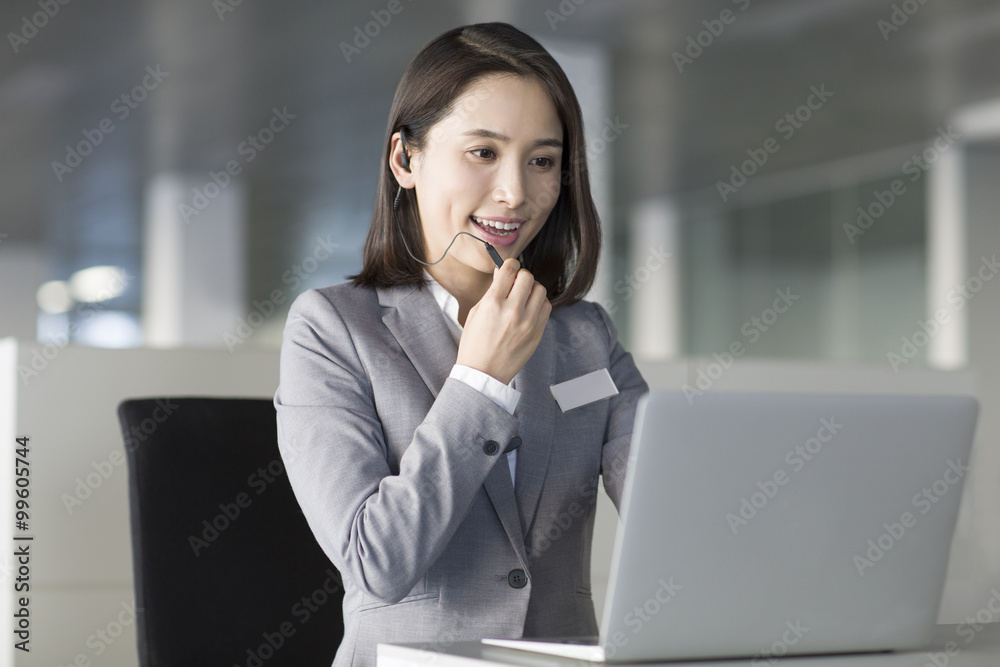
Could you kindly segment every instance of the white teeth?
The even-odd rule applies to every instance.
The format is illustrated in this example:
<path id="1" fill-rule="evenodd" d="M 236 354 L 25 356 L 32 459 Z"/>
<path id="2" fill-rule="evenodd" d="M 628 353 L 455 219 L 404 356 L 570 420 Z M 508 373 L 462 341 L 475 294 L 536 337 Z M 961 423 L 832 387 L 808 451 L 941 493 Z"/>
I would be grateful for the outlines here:
<path id="1" fill-rule="evenodd" d="M 520 227 L 521 223 L 504 223 L 482 219 L 474 216 L 470 216 L 475 221 L 484 226 L 488 226 L 500 230 L 508 230 L 506 231 L 514 230 Z"/>

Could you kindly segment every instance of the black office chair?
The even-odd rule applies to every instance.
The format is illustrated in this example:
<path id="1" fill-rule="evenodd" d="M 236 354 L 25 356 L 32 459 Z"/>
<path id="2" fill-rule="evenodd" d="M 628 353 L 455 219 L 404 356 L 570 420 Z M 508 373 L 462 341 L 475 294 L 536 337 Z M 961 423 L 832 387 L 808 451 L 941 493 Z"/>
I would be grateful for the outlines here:
<path id="1" fill-rule="evenodd" d="M 123 401 L 117 409 L 127 452 L 139 660 L 141 667 L 188 667 L 202 665 L 263 665 L 330 666 L 343 635 L 342 588 L 339 574 L 316 542 L 293 495 L 277 447 L 275 413 L 271 399 L 165 398 Z"/>

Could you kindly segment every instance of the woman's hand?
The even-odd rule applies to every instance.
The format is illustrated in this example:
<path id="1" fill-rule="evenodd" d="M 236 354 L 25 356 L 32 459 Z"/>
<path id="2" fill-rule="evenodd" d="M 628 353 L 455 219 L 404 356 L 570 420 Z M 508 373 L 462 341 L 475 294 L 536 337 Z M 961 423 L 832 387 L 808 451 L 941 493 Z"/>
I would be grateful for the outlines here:
<path id="1" fill-rule="evenodd" d="M 521 267 L 516 259 L 508 258 L 501 268 L 495 269 L 492 284 L 479 302 L 468 313 L 459 346 L 457 363 L 479 370 L 506 384 L 520 371 L 538 346 L 551 311 L 551 304 L 546 297 L 546 289 L 534 279 L 531 273 Z"/>

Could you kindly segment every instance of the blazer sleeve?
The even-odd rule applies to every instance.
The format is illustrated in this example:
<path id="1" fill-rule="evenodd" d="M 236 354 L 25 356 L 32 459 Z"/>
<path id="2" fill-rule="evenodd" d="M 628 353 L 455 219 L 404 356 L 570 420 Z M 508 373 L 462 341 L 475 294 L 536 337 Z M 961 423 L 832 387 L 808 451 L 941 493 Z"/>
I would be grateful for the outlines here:
<path id="1" fill-rule="evenodd" d="M 286 322 L 280 356 L 280 381 L 274 398 L 279 447 L 293 490 L 318 543 L 342 574 L 364 592 L 386 602 L 397 602 L 408 594 L 442 553 L 466 514 L 492 467 L 503 457 L 504 446 L 516 432 L 517 419 L 485 395 L 455 378 L 448 378 L 399 461 L 398 475 L 389 469 L 381 419 L 377 411 L 371 381 L 357 348 L 366 343 L 362 335 L 355 340 L 335 304 L 317 290 L 307 290 L 293 302 Z"/>
<path id="2" fill-rule="evenodd" d="M 626 352 L 618 338 L 618 332 L 609 315 L 601 305 L 592 303 L 606 330 L 610 352 L 608 368 L 619 393 L 610 399 L 610 412 L 604 439 L 601 470 L 605 489 L 615 506 L 619 511 L 627 468 L 631 439 L 638 399 L 650 389 L 638 370 L 630 353 Z"/>

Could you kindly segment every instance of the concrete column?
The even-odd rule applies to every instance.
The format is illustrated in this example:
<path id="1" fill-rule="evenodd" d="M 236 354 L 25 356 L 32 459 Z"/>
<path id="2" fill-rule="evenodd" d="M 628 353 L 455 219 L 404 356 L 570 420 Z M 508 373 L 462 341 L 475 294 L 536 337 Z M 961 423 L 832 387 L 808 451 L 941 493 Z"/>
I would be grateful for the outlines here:
<path id="1" fill-rule="evenodd" d="M 941 154 L 928 171 L 927 198 L 927 318 L 933 318 L 940 310 L 947 314 L 947 321 L 928 343 L 927 361 L 930 366 L 945 369 L 962 368 L 968 363 L 968 308 L 957 309 L 948 300 L 948 294 L 966 279 L 966 230 L 964 150 L 959 144 Z"/>
<path id="2" fill-rule="evenodd" d="M 245 312 L 245 221 L 246 217 L 245 188 L 235 176 L 224 187 L 202 174 L 161 173 L 153 178 L 146 190 L 143 285 L 143 321 L 146 344 L 151 347 L 203 346 L 216 347 L 225 345 L 223 336 Z"/>
<path id="3" fill-rule="evenodd" d="M 967 245 L 962 248 L 965 270 L 959 282 L 966 286 L 968 299 L 964 308 L 968 328 L 966 341 L 969 368 L 978 373 L 981 408 L 975 445 L 971 459 L 972 470 L 966 484 L 965 501 L 953 548 L 953 560 L 960 561 L 954 566 L 949 566 L 952 576 L 966 582 L 965 615 L 981 606 L 989 596 L 991 588 L 1000 585 L 1000 497 L 1000 358 L 997 342 L 1000 329 L 1000 272 L 995 264 L 1000 252 L 1000 227 L 997 223 L 1000 195 L 996 185 L 1000 176 L 1000 150 L 989 144 L 968 147 L 965 157 L 966 171 L 964 192 L 967 221 Z"/>
<path id="4" fill-rule="evenodd" d="M 615 292 L 622 295 L 628 306 L 633 355 L 646 361 L 659 361 L 679 357 L 682 351 L 681 318 L 682 305 L 681 274 L 679 260 L 679 220 L 675 205 L 667 197 L 645 200 L 634 207 L 630 222 L 630 249 L 626 277 L 621 283 L 615 282 Z"/>
<path id="5" fill-rule="evenodd" d="M 929 214 L 929 308 L 939 307 L 942 296 L 960 294 L 961 309 L 954 301 L 944 305 L 950 319 L 932 339 L 928 361 L 937 366 L 967 366 L 978 374 L 980 411 L 968 477 L 949 563 L 948 583 L 938 622 L 957 623 L 982 606 L 1000 581 L 1000 539 L 996 527 L 1000 521 L 1000 414 L 1000 350 L 996 344 L 1000 321 L 1000 275 L 994 259 L 1000 255 L 1000 225 L 996 225 L 1000 196 L 996 184 L 1000 176 L 1000 153 L 995 144 L 1000 135 L 1000 98 L 961 109 L 944 128 L 960 135 L 960 139 L 938 159 L 930 171 Z"/>

